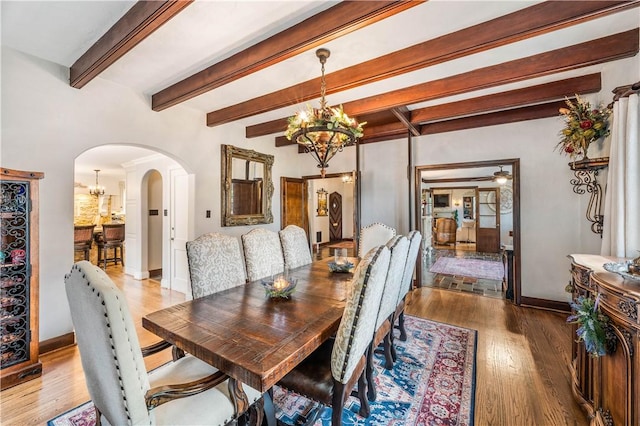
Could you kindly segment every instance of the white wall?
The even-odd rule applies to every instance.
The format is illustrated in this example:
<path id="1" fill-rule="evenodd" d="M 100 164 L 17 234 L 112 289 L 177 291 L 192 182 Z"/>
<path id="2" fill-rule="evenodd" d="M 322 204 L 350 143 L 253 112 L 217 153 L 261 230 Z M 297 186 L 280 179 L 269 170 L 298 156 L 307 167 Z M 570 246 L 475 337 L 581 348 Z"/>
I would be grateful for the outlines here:
<path id="1" fill-rule="evenodd" d="M 263 227 L 278 231 L 280 223 L 280 176 L 296 177 L 319 173 L 309 155 L 298 155 L 295 145 L 276 149 L 273 135 L 247 140 L 244 136 L 248 119 L 208 129 L 203 114 L 183 106 L 173 107 L 161 112 L 152 112 L 148 97 L 142 97 L 119 85 L 97 78 L 80 90 L 70 88 L 67 68 L 2 47 L 2 131 L 1 162 L 3 167 L 44 172 L 46 177 L 41 181 L 40 218 L 40 336 L 43 340 L 71 332 L 72 326 L 64 290 L 63 277 L 69 271 L 73 257 L 73 205 L 74 159 L 88 148 L 108 144 L 125 144 L 149 148 L 173 158 L 189 173 L 195 175 L 195 207 L 193 213 L 193 236 L 218 230 L 238 237 L 249 230 L 246 226 L 222 228 L 220 217 L 220 145 L 225 143 L 274 155 L 273 178 L 275 188 L 272 206 L 275 221 Z M 599 253 L 600 237 L 591 233 L 584 217 L 588 197 L 574 194 L 568 182 L 571 177 L 566 158 L 553 151 L 562 125 L 560 117 L 545 119 L 420 137 L 415 139 L 414 164 L 419 165 L 511 158 L 521 158 L 522 288 L 524 296 L 566 301 L 563 289 L 568 279 L 567 253 Z M 362 189 L 362 226 L 379 221 L 395 227 L 400 234 L 410 230 L 409 213 L 414 191 L 409 186 L 406 139 L 363 145 L 361 149 Z M 585 73 L 601 69 L 603 73 L 603 90 L 599 95 L 587 97 L 610 101 L 613 87 L 637 81 L 637 57 L 585 69 Z M 348 171 L 355 169 L 355 148 L 347 148 L 332 160 L 328 173 Z M 205 218 L 205 210 L 212 210 L 211 218 Z M 127 209 L 127 223 L 132 220 Z"/>

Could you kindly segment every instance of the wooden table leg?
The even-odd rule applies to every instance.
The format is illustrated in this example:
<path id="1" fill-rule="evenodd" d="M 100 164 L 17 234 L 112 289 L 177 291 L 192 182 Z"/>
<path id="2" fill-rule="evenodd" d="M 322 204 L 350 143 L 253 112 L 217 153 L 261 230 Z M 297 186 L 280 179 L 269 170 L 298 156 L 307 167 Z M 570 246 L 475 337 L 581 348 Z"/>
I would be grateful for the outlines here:
<path id="1" fill-rule="evenodd" d="M 234 410 L 237 416 L 238 415 L 245 413 L 249 407 L 249 403 L 248 398 L 242 387 L 242 383 L 231 377 L 228 380 L 228 387 L 231 399 L 234 406 Z"/>

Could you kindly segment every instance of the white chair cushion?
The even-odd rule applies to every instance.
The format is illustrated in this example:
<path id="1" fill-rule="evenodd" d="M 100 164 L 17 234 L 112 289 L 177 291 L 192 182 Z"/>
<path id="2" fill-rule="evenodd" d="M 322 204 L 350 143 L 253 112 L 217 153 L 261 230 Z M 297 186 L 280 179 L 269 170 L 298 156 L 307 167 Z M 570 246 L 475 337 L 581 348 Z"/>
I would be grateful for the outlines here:
<path id="1" fill-rule="evenodd" d="M 383 292 L 386 277 L 389 266 L 390 254 L 388 248 L 384 246 L 379 246 L 370 250 L 356 268 L 350 288 L 341 322 L 336 335 L 332 352 L 331 367 L 332 374 L 335 379 L 344 384 L 348 382 L 353 374 L 358 363 L 371 342 Z"/>
<path id="2" fill-rule="evenodd" d="M 193 299 L 198 298 L 246 283 L 244 267 L 238 239 L 234 237 L 216 233 L 210 233 L 201 236 L 194 240 L 186 243 L 187 254 Z"/>
<path id="3" fill-rule="evenodd" d="M 277 233 L 261 228 L 257 228 L 242 236 L 242 240 L 244 249 L 247 274 L 249 281 L 253 281 L 270 276 L 274 274 L 281 273 L 284 269 L 284 260 L 279 237 Z"/>
<path id="4" fill-rule="evenodd" d="M 375 330 L 378 330 L 382 324 L 389 316 L 395 312 L 397 306 L 397 302 L 402 283 L 403 275 L 407 259 L 407 255 L 410 244 L 406 237 L 402 236 L 395 236 L 387 245 L 391 253 L 390 262 L 379 312 L 376 323 Z"/>
<path id="5" fill-rule="evenodd" d="M 370 250 L 374 247 L 381 245 L 386 245 L 388 241 L 396 235 L 396 231 L 395 229 L 381 223 L 374 223 L 362 228 L 360 234 L 360 238 L 358 252 L 358 257 L 361 258 Z"/>
<path id="6" fill-rule="evenodd" d="M 403 277 L 397 305 L 399 305 L 408 292 L 410 291 L 418 253 L 422 239 L 420 232 L 416 230 L 409 232 L 407 238 L 409 239 L 410 245 L 407 256 L 407 260 L 403 274 Z"/>
<path id="7" fill-rule="evenodd" d="M 306 232 L 300 227 L 293 225 L 289 225 L 279 232 L 279 235 L 283 251 L 285 265 L 291 269 L 312 263 L 312 259 Z"/>

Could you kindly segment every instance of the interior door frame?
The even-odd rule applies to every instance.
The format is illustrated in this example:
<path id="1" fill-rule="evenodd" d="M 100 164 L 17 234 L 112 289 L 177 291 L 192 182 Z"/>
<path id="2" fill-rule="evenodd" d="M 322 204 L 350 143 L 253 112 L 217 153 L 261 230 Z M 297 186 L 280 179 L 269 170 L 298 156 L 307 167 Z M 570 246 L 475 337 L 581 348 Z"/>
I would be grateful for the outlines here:
<path id="1" fill-rule="evenodd" d="M 513 224 L 513 247 L 514 263 L 513 267 L 514 305 L 521 305 L 521 225 L 520 221 L 521 217 L 520 206 L 520 158 L 507 159 L 491 160 L 471 162 L 438 164 L 417 166 L 414 167 L 414 203 L 415 209 L 414 213 L 416 218 L 421 218 L 421 173 L 424 171 L 461 169 L 506 166 L 511 166 L 512 180 L 513 202 L 512 216 Z M 417 276 L 417 286 L 420 287 L 422 282 L 422 267 L 418 267 L 416 272 Z M 468 182 L 470 178 L 448 178 L 441 181 L 454 182 Z M 417 228 L 423 233 L 421 221 L 416 220 Z M 423 258 L 423 248 L 421 244 L 419 256 L 419 260 Z"/>
<path id="2" fill-rule="evenodd" d="M 343 178 L 350 175 L 353 183 L 353 216 L 354 238 L 354 242 L 357 252 L 357 248 L 359 245 L 359 239 L 361 218 L 360 213 L 360 186 L 359 171 L 347 171 L 349 172 L 329 173 L 323 177 L 325 178 Z M 320 179 L 324 179 L 319 173 L 318 175 L 306 175 L 301 177 L 306 181 Z"/>

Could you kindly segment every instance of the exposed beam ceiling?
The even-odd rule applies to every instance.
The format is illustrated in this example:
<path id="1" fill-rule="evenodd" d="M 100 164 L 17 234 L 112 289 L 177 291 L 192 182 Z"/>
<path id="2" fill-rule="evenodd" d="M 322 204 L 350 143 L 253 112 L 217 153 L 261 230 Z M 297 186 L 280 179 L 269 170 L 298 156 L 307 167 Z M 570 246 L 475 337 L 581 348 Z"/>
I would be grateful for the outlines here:
<path id="1" fill-rule="evenodd" d="M 194 0 L 171 0 L 159 1 L 139 1 L 94 44 L 70 67 L 70 86 L 77 88 L 81 88 L 129 51 L 165 23 L 190 4 Z"/>
<path id="2" fill-rule="evenodd" d="M 610 2 L 606 1 L 586 2 L 544 2 L 504 16 L 400 50 L 327 75 L 327 95 L 444 62 L 518 41 L 624 9 L 638 6 L 640 0 L 634 0 L 629 2 Z M 317 78 L 234 105 L 207 113 L 207 126 L 214 126 L 269 111 L 303 102 L 317 97 L 321 79 Z"/>
<path id="3" fill-rule="evenodd" d="M 557 81 L 490 95 L 418 109 L 410 111 L 410 124 L 424 124 L 428 122 L 441 120 L 511 108 L 570 97 L 577 93 L 582 94 L 593 93 L 601 90 L 601 79 L 600 72 L 584 76 L 566 79 Z M 263 123 L 246 127 L 246 137 L 250 138 L 282 132 L 286 125 L 286 119 Z M 369 122 L 372 126 L 365 126 L 365 137 L 373 134 L 377 129 L 386 133 L 390 127 L 371 127 L 377 125 L 377 121 L 373 120 Z M 283 145 L 294 143 L 289 141 Z"/>
<path id="4" fill-rule="evenodd" d="M 400 106 L 408 105 L 458 94 L 463 94 L 473 90 L 492 87 L 592 65 L 634 56 L 638 53 L 640 31 L 636 28 L 625 32 L 519 59 L 428 82 L 349 102 L 343 104 L 344 110 L 355 116 Z"/>
<path id="5" fill-rule="evenodd" d="M 300 23 L 199 72 L 157 93 L 152 96 L 152 109 L 157 112 L 255 72 L 334 39 L 420 4 L 426 0 L 413 0 L 411 1 L 352 1 L 342 2 Z"/>

